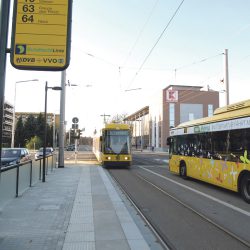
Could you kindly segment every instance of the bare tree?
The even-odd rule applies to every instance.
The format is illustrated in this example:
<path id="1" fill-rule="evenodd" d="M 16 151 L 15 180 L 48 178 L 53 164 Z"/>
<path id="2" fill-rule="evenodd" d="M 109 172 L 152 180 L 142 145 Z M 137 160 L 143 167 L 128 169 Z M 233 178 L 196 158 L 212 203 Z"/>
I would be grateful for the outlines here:
<path id="1" fill-rule="evenodd" d="M 125 118 L 126 118 L 128 114 L 126 113 L 122 114 L 117 114 L 111 118 L 111 122 L 114 123 L 123 123 Z"/>

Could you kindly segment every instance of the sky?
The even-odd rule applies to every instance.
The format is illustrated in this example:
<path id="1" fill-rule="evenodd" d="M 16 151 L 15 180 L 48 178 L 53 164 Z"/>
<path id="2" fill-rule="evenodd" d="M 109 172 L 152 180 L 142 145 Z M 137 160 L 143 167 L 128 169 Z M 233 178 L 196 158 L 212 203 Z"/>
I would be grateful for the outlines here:
<path id="1" fill-rule="evenodd" d="M 229 76 L 229 99 L 231 103 L 249 99 L 250 57 L 250 0 L 183 0 L 147 0 L 73 0 L 71 56 L 70 65 L 66 71 L 67 82 L 78 86 L 66 86 L 65 117 L 68 130 L 71 126 L 73 117 L 79 117 L 79 128 L 85 128 L 85 136 L 92 136 L 94 129 L 99 129 L 103 121 L 103 114 L 114 116 L 118 114 L 131 114 L 149 104 L 153 95 L 169 85 L 186 85 L 203 86 L 220 92 L 220 106 L 225 105 L 225 87 L 223 83 L 225 69 L 224 64 L 224 51 L 228 48 Z M 44 112 L 45 82 L 52 86 L 61 86 L 61 72 L 46 72 L 17 70 L 12 67 L 8 55 L 5 88 L 5 100 L 11 103 L 16 102 L 16 112 Z M 60 91 L 48 90 L 48 112 L 59 113 L 60 107 Z M 16 83 L 17 81 L 40 79 L 36 82 Z M 16 100 L 14 100 L 14 92 L 16 84 Z"/>

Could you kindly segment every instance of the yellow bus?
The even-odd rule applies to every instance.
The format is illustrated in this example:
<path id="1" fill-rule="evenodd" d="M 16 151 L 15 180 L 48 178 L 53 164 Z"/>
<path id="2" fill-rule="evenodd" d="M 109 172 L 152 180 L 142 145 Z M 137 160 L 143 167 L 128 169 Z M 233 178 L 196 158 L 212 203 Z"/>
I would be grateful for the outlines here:
<path id="1" fill-rule="evenodd" d="M 105 127 L 101 130 L 100 134 L 96 135 L 93 140 L 93 150 L 99 162 L 104 166 L 112 166 L 116 167 L 123 166 L 130 167 L 132 162 L 131 147 L 131 127 L 127 124 L 123 124 L 111 123 L 105 125 Z"/>
<path id="2" fill-rule="evenodd" d="M 191 177 L 197 179 L 234 191 L 239 192 L 244 200 L 250 204 L 250 99 L 242 102 L 237 103 L 216 109 L 213 116 L 199 119 L 183 123 L 176 127 L 170 130 L 170 137 L 166 140 L 169 147 L 169 168 L 171 172 L 179 174 L 182 178 Z"/>

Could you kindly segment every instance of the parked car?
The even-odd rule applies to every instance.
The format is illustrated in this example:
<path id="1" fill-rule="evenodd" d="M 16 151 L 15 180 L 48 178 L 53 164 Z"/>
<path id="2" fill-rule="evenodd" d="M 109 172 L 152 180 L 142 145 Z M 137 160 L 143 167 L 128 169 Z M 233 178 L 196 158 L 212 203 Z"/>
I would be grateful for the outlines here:
<path id="1" fill-rule="evenodd" d="M 35 156 L 35 160 L 36 159 L 43 157 L 43 148 L 41 148 L 36 152 Z M 45 155 L 51 155 L 53 152 L 54 151 L 52 147 L 46 147 Z"/>
<path id="2" fill-rule="evenodd" d="M 74 151 L 75 149 L 75 145 L 73 143 L 72 145 L 68 145 L 66 148 L 66 151 Z"/>
<path id="3" fill-rule="evenodd" d="M 21 163 L 26 161 L 31 160 L 31 156 L 28 150 L 29 149 L 23 148 L 2 148 L 2 152 L 1 157 L 2 167 L 5 167 Z"/>

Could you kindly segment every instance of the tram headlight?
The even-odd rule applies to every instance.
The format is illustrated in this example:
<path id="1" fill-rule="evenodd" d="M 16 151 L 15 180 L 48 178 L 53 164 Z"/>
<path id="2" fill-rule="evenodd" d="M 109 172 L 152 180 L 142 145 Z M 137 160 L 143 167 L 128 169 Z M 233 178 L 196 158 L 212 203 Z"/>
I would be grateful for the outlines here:
<path id="1" fill-rule="evenodd" d="M 111 157 L 109 156 L 108 155 L 107 160 L 111 160 Z"/>
<path id="2" fill-rule="evenodd" d="M 125 160 L 129 160 L 129 157 L 125 156 L 124 158 Z"/>

